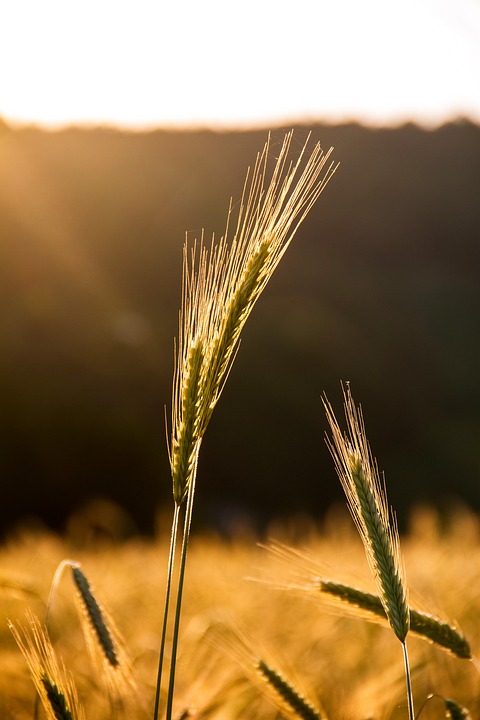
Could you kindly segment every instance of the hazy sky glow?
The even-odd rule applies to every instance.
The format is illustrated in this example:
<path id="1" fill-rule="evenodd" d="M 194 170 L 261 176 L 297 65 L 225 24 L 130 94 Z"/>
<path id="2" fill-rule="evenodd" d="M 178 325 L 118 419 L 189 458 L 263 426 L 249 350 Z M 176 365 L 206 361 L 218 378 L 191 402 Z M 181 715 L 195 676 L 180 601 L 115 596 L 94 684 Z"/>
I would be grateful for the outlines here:
<path id="1" fill-rule="evenodd" d="M 480 0 L 405 0 L 400 4 L 376 0 L 296 0 L 286 3 L 270 0 L 244 0 L 235 4 L 219 0 L 121 0 L 4 0 L 0 14 L 0 115 L 8 121 L 41 123 L 54 126 L 69 123 L 104 123 L 135 127 L 178 124 L 188 125 L 241 126 L 297 121 L 358 119 L 379 124 L 412 120 L 433 124 L 462 115 L 480 122 Z"/>

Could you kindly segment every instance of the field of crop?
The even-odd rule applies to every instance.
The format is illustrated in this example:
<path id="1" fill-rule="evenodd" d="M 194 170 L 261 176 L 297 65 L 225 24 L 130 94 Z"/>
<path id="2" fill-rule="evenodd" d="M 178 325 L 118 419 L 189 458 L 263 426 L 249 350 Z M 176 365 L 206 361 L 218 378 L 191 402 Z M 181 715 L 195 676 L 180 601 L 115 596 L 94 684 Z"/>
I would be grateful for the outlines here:
<path id="1" fill-rule="evenodd" d="M 345 417 L 339 424 L 328 398 L 322 397 L 329 428 L 327 442 L 346 500 L 346 507 L 331 511 L 320 528 L 305 519 L 284 527 L 272 527 L 261 544 L 246 529 L 227 540 L 192 532 L 198 463 L 203 438 L 234 363 L 243 327 L 298 228 L 337 169 L 318 143 L 307 154 L 308 139 L 294 163 L 290 159 L 292 133 L 286 133 L 279 154 L 272 157 L 268 140 L 246 180 L 234 235 L 209 244 L 185 244 L 179 321 L 168 445 L 173 495 L 171 529 L 161 520 L 156 541 L 136 538 L 113 541 L 114 535 L 80 535 L 79 515 L 62 540 L 42 530 L 19 530 L 0 548 L 0 716 L 2 720 L 46 717 L 50 720 L 74 720 L 208 718 L 223 720 L 288 717 L 312 720 L 332 718 L 446 718 L 467 720 L 480 712 L 478 646 L 480 523 L 472 513 L 453 509 L 441 521 L 433 510 L 416 509 L 401 545 L 395 515 L 390 509 L 386 488 L 368 442 L 361 406 L 354 401 L 348 380 L 342 385 Z"/>
<path id="2" fill-rule="evenodd" d="M 385 627 L 329 604 L 315 588 L 314 577 L 322 575 L 372 591 L 370 576 L 362 544 L 349 517 L 336 511 L 320 530 L 309 530 L 296 545 L 308 556 L 288 562 L 247 536 L 228 543 L 212 537 L 194 537 L 191 541 L 183 606 L 174 716 L 179 717 L 188 709 L 190 717 L 233 718 L 280 718 L 276 693 L 255 668 L 259 658 L 282 674 L 329 718 L 407 718 L 401 651 L 394 635 Z M 58 655 L 73 675 L 87 720 L 115 717 L 146 718 L 152 715 L 163 605 L 168 536 L 153 542 L 134 540 L 122 545 L 102 546 L 96 550 L 74 547 L 51 534 L 21 534 L 1 549 L 1 592 L 0 717 L 6 720 L 33 718 L 35 692 L 25 662 L 7 626 L 7 619 L 26 625 L 25 611 L 28 607 L 44 620 L 50 585 L 58 563 L 67 557 L 80 563 L 100 602 L 119 630 L 136 685 L 117 668 L 124 711 L 105 689 L 112 684 L 107 667 L 96 667 L 88 654 L 77 608 L 76 591 L 67 573 L 61 579 L 50 618 L 50 636 Z M 458 624 L 469 640 L 474 654 L 478 652 L 480 601 L 478 570 L 480 563 L 480 525 L 469 513 L 456 517 L 444 531 L 434 513 L 419 510 L 412 518 L 410 534 L 402 540 L 411 605 Z M 452 698 L 478 716 L 480 708 L 480 674 L 472 661 L 458 658 L 423 639 L 411 636 L 409 644 L 416 711 L 422 718 L 445 718 L 444 698 Z M 271 528 L 271 536 L 293 547 L 296 533 L 286 528 Z"/>

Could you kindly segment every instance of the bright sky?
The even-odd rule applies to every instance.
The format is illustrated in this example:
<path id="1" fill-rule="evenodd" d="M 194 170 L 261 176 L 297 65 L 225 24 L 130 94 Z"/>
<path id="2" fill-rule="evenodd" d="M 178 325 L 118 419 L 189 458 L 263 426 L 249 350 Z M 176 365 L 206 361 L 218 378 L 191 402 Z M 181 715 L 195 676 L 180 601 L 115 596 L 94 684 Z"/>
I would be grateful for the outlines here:
<path id="1" fill-rule="evenodd" d="M 354 118 L 379 124 L 412 120 L 434 124 L 461 115 L 480 122 L 480 0 L 289 0 L 169 0 L 3 0 L 0 11 L 0 113 L 6 120 L 54 125 L 69 123 L 104 123 L 135 127 L 171 124 L 229 126 Z"/>

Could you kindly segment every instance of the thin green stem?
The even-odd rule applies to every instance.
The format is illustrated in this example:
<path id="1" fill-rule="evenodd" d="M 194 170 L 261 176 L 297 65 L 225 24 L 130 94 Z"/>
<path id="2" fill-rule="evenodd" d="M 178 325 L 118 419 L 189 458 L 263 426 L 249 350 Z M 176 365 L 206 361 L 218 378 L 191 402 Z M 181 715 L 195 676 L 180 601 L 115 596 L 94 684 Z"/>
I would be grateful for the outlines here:
<path id="1" fill-rule="evenodd" d="M 409 716 L 409 720 L 415 720 L 412 686 L 411 683 L 411 677 L 407 646 L 406 641 L 402 641 L 402 645 L 404 660 L 405 671 L 407 692 L 407 696 Z"/>
<path id="2" fill-rule="evenodd" d="M 196 473 L 197 467 L 195 466 L 188 489 L 182 543 L 175 613 L 174 624 L 172 638 L 172 647 L 170 667 L 170 673 L 166 711 L 166 720 L 171 720 L 172 716 L 175 677 L 181 610 L 184 582 L 189 539 L 193 509 L 193 504 L 196 480 Z"/>
<path id="3" fill-rule="evenodd" d="M 65 567 L 74 567 L 78 565 L 77 561 L 66 559 L 61 561 L 56 570 L 51 585 L 47 605 L 45 617 L 45 627 L 47 634 L 48 632 L 50 618 L 53 607 L 57 589 Z M 35 700 L 34 711 L 34 720 L 37 720 L 39 715 L 40 701 L 40 695 L 37 693 Z"/>
<path id="4" fill-rule="evenodd" d="M 179 516 L 180 512 L 180 505 L 175 504 L 175 508 L 172 523 L 170 546 L 168 562 L 167 580 L 162 632 L 160 650 L 156 690 L 154 713 L 154 720 L 158 720 L 161 683 L 166 639 L 167 626 L 171 591 L 177 537 Z"/>

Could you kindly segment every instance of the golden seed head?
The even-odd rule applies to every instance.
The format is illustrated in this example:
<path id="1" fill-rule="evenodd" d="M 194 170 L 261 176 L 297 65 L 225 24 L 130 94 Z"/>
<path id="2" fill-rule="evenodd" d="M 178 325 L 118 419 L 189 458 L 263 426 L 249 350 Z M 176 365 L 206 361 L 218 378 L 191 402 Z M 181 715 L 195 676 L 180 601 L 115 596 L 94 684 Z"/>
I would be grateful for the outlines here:
<path id="1" fill-rule="evenodd" d="M 202 241 L 190 247 L 185 243 L 183 261 L 182 302 L 173 391 L 171 436 L 169 449 L 175 502 L 180 505 L 185 498 L 195 471 L 201 442 L 234 360 L 243 326 L 298 228 L 336 169 L 332 164 L 326 166 L 331 151 L 324 154 L 319 144 L 314 146 L 310 155 L 306 156 L 307 140 L 296 161 L 288 163 L 292 136 L 291 131 L 285 137 L 278 157 L 268 179 L 270 140 L 258 156 L 252 173 L 247 174 L 235 229 L 231 241 L 227 240 L 232 209 L 230 205 L 225 235 L 216 244 L 213 239 L 209 248 Z"/>

